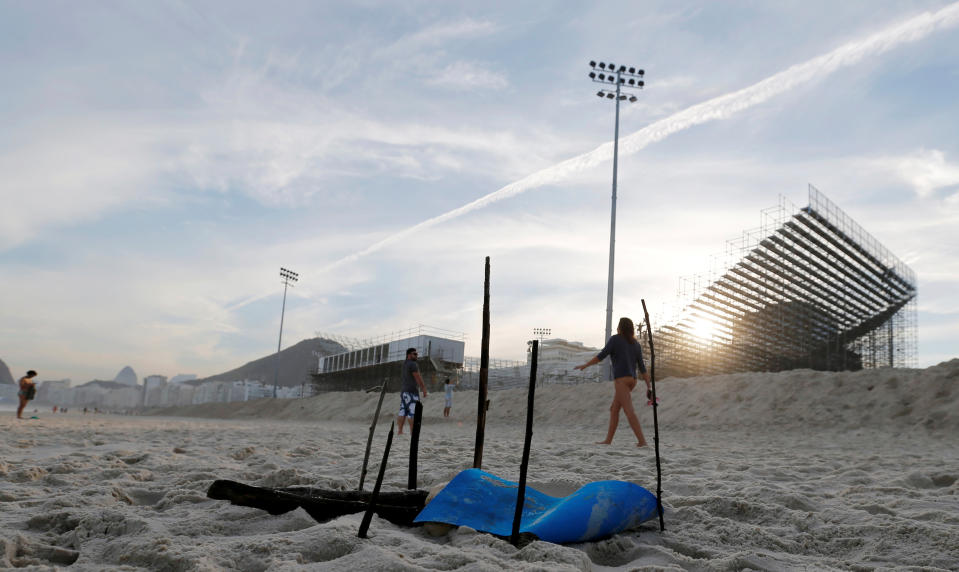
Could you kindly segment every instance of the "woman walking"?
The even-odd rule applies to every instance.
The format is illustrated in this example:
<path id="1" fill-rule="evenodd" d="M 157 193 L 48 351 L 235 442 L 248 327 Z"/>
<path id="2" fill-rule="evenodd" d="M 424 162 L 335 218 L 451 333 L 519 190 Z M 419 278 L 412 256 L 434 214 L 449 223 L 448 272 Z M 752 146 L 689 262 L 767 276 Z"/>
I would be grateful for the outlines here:
<path id="1" fill-rule="evenodd" d="M 617 327 L 617 334 L 612 335 L 601 352 L 584 364 L 574 367 L 578 370 L 582 370 L 601 361 L 610 355 L 613 372 L 615 393 L 610 408 L 610 418 L 606 439 L 596 444 L 610 444 L 617 429 L 620 409 L 624 411 L 627 419 L 638 441 L 637 446 L 642 447 L 647 445 L 631 400 L 631 393 L 637 383 L 636 372 L 637 366 L 645 381 L 648 390 L 651 389 L 651 381 L 643 360 L 641 347 L 635 336 L 634 323 L 628 318 L 622 317 Z"/>
<path id="2" fill-rule="evenodd" d="M 33 379 L 38 374 L 33 370 L 29 370 L 24 377 L 20 378 L 19 383 L 19 392 L 18 390 L 19 405 L 17 411 L 17 418 L 22 419 L 22 413 L 28 402 L 34 398 L 36 394 L 36 386 Z"/>

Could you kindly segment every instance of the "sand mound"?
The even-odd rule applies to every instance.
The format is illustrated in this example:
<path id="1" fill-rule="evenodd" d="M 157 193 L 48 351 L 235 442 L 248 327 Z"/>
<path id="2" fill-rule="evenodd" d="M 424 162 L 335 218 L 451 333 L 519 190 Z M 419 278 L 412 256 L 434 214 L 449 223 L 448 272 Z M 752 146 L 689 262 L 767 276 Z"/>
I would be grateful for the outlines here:
<path id="1" fill-rule="evenodd" d="M 850 372 L 826 372 L 799 370 L 775 373 L 746 373 L 679 379 L 670 377 L 656 384 L 661 403 L 658 413 L 662 428 L 801 428 L 806 426 L 846 429 L 877 426 L 938 432 L 959 430 L 959 358 L 925 369 L 879 369 Z M 299 400 L 265 399 L 241 403 L 201 405 L 154 410 L 152 414 L 227 419 L 261 418 L 316 421 L 369 422 L 379 394 L 359 392 L 334 392 Z M 536 388 L 536 424 L 594 425 L 605 421 L 613 387 L 608 383 L 567 386 L 546 385 Z M 490 423 L 523 424 L 526 418 L 527 390 L 515 389 L 490 393 L 491 406 L 487 417 Z M 456 391 L 453 405 L 459 422 L 476 420 L 477 391 Z M 426 415 L 433 419 L 442 418 L 443 396 L 432 394 L 426 401 Z M 634 404 L 647 424 L 653 416 L 640 387 L 634 395 Z M 398 397 L 390 393 L 384 401 L 381 417 L 386 419 L 395 414 Z"/>

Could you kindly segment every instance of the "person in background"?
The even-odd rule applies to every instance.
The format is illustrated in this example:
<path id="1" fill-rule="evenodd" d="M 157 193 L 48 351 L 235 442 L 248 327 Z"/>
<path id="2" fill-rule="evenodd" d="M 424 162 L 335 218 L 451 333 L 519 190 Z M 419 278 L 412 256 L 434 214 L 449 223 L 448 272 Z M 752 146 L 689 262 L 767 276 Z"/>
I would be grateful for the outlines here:
<path id="1" fill-rule="evenodd" d="M 20 378 L 18 395 L 19 399 L 19 406 L 17 410 L 17 418 L 22 419 L 22 413 L 27 403 L 35 397 L 36 393 L 36 386 L 33 378 L 37 376 L 37 372 L 33 370 L 29 370 L 24 377 Z"/>
<path id="2" fill-rule="evenodd" d="M 602 361 L 605 357 L 610 356 L 613 372 L 615 393 L 610 408 L 610 418 L 607 435 L 604 441 L 597 442 L 597 444 L 610 444 L 617 429 L 620 409 L 624 411 L 628 421 L 638 441 L 637 446 L 642 447 L 647 445 L 631 400 L 631 393 L 637 384 L 636 371 L 637 367 L 642 374 L 648 390 L 651 390 L 651 380 L 644 364 L 641 347 L 635 336 L 633 321 L 623 316 L 617 327 L 617 334 L 612 335 L 601 352 L 586 363 L 575 367 L 578 371 Z"/>
<path id="3" fill-rule="evenodd" d="M 416 348 L 409 348 L 406 353 L 406 359 L 402 367 L 401 378 L 401 402 L 397 420 L 399 428 L 398 434 L 403 435 L 404 420 L 408 419 L 411 432 L 413 427 L 415 408 L 420 401 L 418 387 L 422 392 L 422 396 L 425 400 L 428 393 L 416 362 L 418 353 Z"/>
<path id="4" fill-rule="evenodd" d="M 453 386 L 450 379 L 446 378 L 444 386 L 445 393 L 444 416 L 449 418 L 452 404 L 452 400 Z"/>

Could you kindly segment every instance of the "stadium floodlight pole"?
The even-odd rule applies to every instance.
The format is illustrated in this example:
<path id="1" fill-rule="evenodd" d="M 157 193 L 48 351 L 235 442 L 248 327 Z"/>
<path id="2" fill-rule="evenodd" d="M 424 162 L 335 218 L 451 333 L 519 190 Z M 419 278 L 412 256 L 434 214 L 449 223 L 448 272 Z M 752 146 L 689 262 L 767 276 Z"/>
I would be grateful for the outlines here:
<path id="1" fill-rule="evenodd" d="M 618 152 L 618 142 L 620 107 L 620 101 L 637 102 L 636 95 L 623 93 L 627 89 L 642 89 L 644 85 L 644 70 L 623 65 L 617 66 L 613 63 L 589 61 L 590 68 L 589 77 L 595 83 L 599 83 L 609 86 L 613 86 L 615 91 L 607 87 L 599 90 L 597 96 L 606 99 L 611 99 L 615 101 L 614 153 L 613 162 L 609 260 L 605 333 L 603 344 L 608 340 L 612 332 L 612 317 L 615 247 L 615 232 L 617 188 Z M 610 361 L 607 366 L 608 379 L 612 379 L 612 367 Z"/>
<path id="2" fill-rule="evenodd" d="M 283 280 L 284 288 L 283 302 L 281 312 L 281 320 L 276 361 L 275 376 L 273 391 L 273 398 L 277 398 L 277 392 L 280 362 L 280 351 L 282 340 L 282 335 L 285 311 L 285 304 L 287 289 L 292 283 L 298 281 L 298 273 L 292 271 L 281 267 L 280 271 L 280 275 Z"/>

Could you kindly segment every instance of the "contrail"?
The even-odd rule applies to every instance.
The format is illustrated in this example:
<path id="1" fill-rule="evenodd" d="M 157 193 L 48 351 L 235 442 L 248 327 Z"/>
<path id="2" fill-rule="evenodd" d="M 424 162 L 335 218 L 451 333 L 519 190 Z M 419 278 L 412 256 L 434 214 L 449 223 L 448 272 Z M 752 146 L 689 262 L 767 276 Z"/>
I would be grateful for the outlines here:
<path id="1" fill-rule="evenodd" d="M 918 41 L 939 30 L 959 25 L 959 1 L 932 13 L 923 13 L 897 25 L 886 28 L 865 38 L 847 43 L 829 52 L 775 74 L 748 87 L 692 106 L 620 139 L 620 154 L 632 154 L 675 133 L 706 122 L 728 118 L 736 113 L 757 105 L 798 86 L 826 76 L 842 68 L 852 66 L 868 56 L 878 55 L 904 44 Z M 360 251 L 349 255 L 326 266 L 320 271 L 327 271 L 370 254 L 419 231 L 456 218 L 473 211 L 532 189 L 563 180 L 572 174 L 584 171 L 611 159 L 613 154 L 613 142 L 608 142 L 591 151 L 538 171 L 458 208 L 424 221 L 388 236 Z"/>

